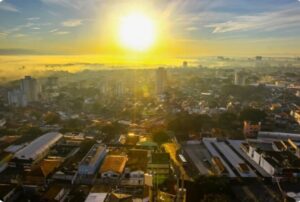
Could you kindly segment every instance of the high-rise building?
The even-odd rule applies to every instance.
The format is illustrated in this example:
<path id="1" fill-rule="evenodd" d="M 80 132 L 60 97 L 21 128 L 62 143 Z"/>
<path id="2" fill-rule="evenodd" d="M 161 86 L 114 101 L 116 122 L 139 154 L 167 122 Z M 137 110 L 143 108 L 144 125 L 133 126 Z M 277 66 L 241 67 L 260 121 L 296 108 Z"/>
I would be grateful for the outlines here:
<path id="1" fill-rule="evenodd" d="M 163 95 L 165 93 L 167 86 L 167 72 L 165 68 L 164 68 L 161 67 L 156 70 L 156 94 L 159 96 Z"/>
<path id="2" fill-rule="evenodd" d="M 237 85 L 245 85 L 246 81 L 246 77 L 244 72 L 242 71 L 235 70 L 237 71 L 235 71 L 234 80 L 234 84 Z"/>
<path id="3" fill-rule="evenodd" d="M 51 76 L 53 77 L 48 77 L 47 79 L 47 83 L 46 83 L 48 88 L 52 89 L 57 87 L 58 85 L 58 77 Z"/>
<path id="4" fill-rule="evenodd" d="M 20 81 L 20 89 L 15 89 L 11 91 L 8 92 L 8 101 L 9 105 L 11 105 L 19 107 L 24 107 L 28 105 L 28 103 L 33 102 L 39 101 L 39 97 L 41 92 L 41 89 L 36 79 L 33 78 L 29 76 L 26 76 L 25 78 Z"/>
<path id="5" fill-rule="evenodd" d="M 14 89 L 14 90 L 8 92 L 8 101 L 9 105 L 15 106 L 18 107 L 23 107 L 27 106 L 28 103 L 25 95 L 22 91 L 18 89 Z"/>
<path id="6" fill-rule="evenodd" d="M 21 80 L 20 85 L 20 89 L 25 95 L 28 102 L 34 102 L 39 100 L 39 95 L 41 91 L 40 87 L 37 80 L 33 78 L 30 76 L 25 76 L 25 78 Z"/>

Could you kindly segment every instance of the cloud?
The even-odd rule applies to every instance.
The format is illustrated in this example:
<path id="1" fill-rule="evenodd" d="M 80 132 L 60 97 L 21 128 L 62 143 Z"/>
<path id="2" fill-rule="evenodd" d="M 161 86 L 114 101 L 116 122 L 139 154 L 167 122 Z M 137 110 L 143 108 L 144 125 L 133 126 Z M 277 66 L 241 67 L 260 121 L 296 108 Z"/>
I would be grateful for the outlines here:
<path id="1" fill-rule="evenodd" d="M 41 19 L 38 17 L 31 17 L 26 19 L 29 21 L 37 21 Z"/>
<path id="2" fill-rule="evenodd" d="M 63 31 L 56 31 L 58 32 L 54 32 L 54 34 L 59 35 L 66 35 L 70 33 L 71 32 Z"/>
<path id="3" fill-rule="evenodd" d="M 34 50 L 26 49 L 0 49 L 0 55 L 31 55 L 36 54 L 38 53 Z"/>
<path id="4" fill-rule="evenodd" d="M 21 25 L 16 26 L 7 30 L 7 33 L 12 33 L 17 32 L 25 28 L 30 28 L 34 26 L 36 24 L 29 22 L 28 23 Z"/>
<path id="5" fill-rule="evenodd" d="M 0 38 L 6 37 L 7 35 L 7 33 L 5 32 L 0 32 Z"/>
<path id="6" fill-rule="evenodd" d="M 234 18 L 225 22 L 217 23 L 207 25 L 205 26 L 209 28 L 213 28 L 213 33 L 221 33 L 239 31 L 259 30 L 264 31 L 272 31 L 281 29 L 286 28 L 295 28 L 300 27 L 300 7 L 294 7 L 292 8 L 288 8 L 278 11 L 267 12 L 258 14 L 257 15 L 241 16 L 234 17 Z"/>
<path id="7" fill-rule="evenodd" d="M 45 64 L 45 67 L 50 68 L 58 68 L 56 67 L 60 68 L 65 67 L 80 66 L 91 66 L 100 67 L 104 65 L 101 63 L 67 63 L 65 64 Z"/>
<path id="8" fill-rule="evenodd" d="M 88 3 L 87 0 L 84 1 L 80 0 L 40 0 L 44 3 L 47 4 L 51 4 L 58 5 L 64 7 L 72 8 L 75 9 L 79 9 L 83 7 Z M 94 1 L 96 0 L 92 0 Z"/>
<path id="9" fill-rule="evenodd" d="M 66 35 L 70 33 L 71 32 L 61 30 L 56 28 L 49 31 L 49 33 L 51 33 L 55 35 Z"/>
<path id="10" fill-rule="evenodd" d="M 13 5 L 9 3 L 5 2 L 0 2 L 0 10 L 2 10 L 12 12 L 19 12 L 19 10 Z"/>
<path id="11" fill-rule="evenodd" d="M 67 27 L 76 27 L 82 25 L 82 20 L 80 19 L 72 19 L 70 20 L 69 20 L 62 22 L 62 26 Z"/>
<path id="12" fill-rule="evenodd" d="M 49 31 L 50 33 L 54 33 L 59 31 L 59 29 L 53 29 Z"/>
<path id="13" fill-rule="evenodd" d="M 192 26 L 191 27 L 187 27 L 186 30 L 189 31 L 197 31 L 198 29 L 198 27 Z"/>
<path id="14" fill-rule="evenodd" d="M 22 38 L 27 36 L 24 34 L 15 34 L 14 37 L 17 38 Z"/>

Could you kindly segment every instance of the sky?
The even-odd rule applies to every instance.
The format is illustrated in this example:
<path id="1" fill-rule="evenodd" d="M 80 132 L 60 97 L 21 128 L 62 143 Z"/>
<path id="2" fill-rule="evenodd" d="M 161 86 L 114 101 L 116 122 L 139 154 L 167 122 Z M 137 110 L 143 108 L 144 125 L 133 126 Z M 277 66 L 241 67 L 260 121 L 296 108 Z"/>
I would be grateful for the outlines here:
<path id="1" fill-rule="evenodd" d="M 205 56 L 253 56 L 257 55 L 270 56 L 289 56 L 294 57 L 300 55 L 300 2 L 296 0 L 0 0 L 0 57 L 14 56 L 27 55 L 41 57 L 47 55 L 51 58 L 55 56 L 72 55 L 79 57 L 83 55 L 96 55 L 102 58 L 107 58 L 105 62 L 114 60 L 126 62 L 127 58 L 138 58 L 147 61 L 162 61 L 166 58 L 181 58 L 187 57 L 191 58 Z M 156 41 L 152 48 L 144 53 L 133 53 L 121 47 L 118 41 L 117 30 L 121 19 L 129 13 L 135 11 L 143 13 L 151 18 L 155 23 L 157 31 Z M 114 58 L 123 58 L 118 60 Z"/>

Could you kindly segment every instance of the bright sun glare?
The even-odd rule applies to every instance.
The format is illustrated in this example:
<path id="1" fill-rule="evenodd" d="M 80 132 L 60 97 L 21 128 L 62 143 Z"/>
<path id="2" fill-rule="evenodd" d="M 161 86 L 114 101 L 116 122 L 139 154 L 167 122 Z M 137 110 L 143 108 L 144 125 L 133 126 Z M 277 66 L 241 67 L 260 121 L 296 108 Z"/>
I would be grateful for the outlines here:
<path id="1" fill-rule="evenodd" d="M 123 46 L 132 50 L 139 51 L 143 51 L 148 49 L 154 43 L 156 35 L 155 26 L 153 21 L 148 17 L 142 14 L 138 13 L 134 13 L 124 17 L 121 19 L 121 23 L 119 29 L 119 37 L 120 41 Z"/>

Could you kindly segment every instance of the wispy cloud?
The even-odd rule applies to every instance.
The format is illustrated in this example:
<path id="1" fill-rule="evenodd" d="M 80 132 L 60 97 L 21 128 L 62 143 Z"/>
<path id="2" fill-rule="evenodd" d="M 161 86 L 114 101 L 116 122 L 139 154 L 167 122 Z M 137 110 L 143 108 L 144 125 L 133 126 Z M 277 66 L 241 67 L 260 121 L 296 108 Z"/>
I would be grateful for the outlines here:
<path id="1" fill-rule="evenodd" d="M 66 35 L 70 33 L 71 32 L 65 31 L 56 31 L 58 32 L 54 32 L 54 34 L 59 35 Z"/>
<path id="2" fill-rule="evenodd" d="M 72 20 L 67 20 L 63 22 L 62 21 L 62 26 L 67 27 L 77 27 L 83 24 L 81 23 L 84 22 L 80 19 L 70 19 Z"/>
<path id="3" fill-rule="evenodd" d="M 26 19 L 29 21 L 37 21 L 41 19 L 38 17 L 31 17 Z"/>
<path id="4" fill-rule="evenodd" d="M 187 27 L 186 30 L 189 31 L 197 31 L 198 29 L 198 27 L 192 26 L 191 27 Z"/>
<path id="5" fill-rule="evenodd" d="M 19 10 L 12 4 L 5 2 L 0 2 L 0 10 L 2 10 L 12 12 L 19 12 Z"/>
<path id="6" fill-rule="evenodd" d="M 70 32 L 62 30 L 57 29 L 53 29 L 49 31 L 51 33 L 55 35 L 65 35 L 70 34 Z"/>
<path id="7" fill-rule="evenodd" d="M 59 31 L 59 29 L 53 29 L 49 31 L 50 33 L 54 33 Z"/>
<path id="8" fill-rule="evenodd" d="M 49 33 L 51 33 L 55 35 L 66 35 L 71 33 L 68 31 L 61 30 L 57 28 L 55 28 L 49 31 Z"/>
<path id="9" fill-rule="evenodd" d="M 14 37 L 17 38 L 22 38 L 27 36 L 24 34 L 15 34 Z"/>
<path id="10" fill-rule="evenodd" d="M 91 3 L 95 3 L 97 1 L 95 0 L 83 0 L 85 1 L 81 0 L 41 0 L 43 3 L 47 4 L 51 4 L 58 5 L 64 7 L 76 9 L 80 9 L 86 6 L 90 6 Z"/>
<path id="11" fill-rule="evenodd" d="M 36 54 L 38 53 L 34 50 L 26 49 L 2 49 L 1 47 L 0 51 L 0 55 L 29 55 Z"/>
<path id="12" fill-rule="evenodd" d="M 46 27 L 52 25 L 51 23 L 35 23 L 31 21 L 28 22 L 24 24 L 18 25 L 16 25 L 16 26 L 0 30 L 0 37 L 3 38 L 11 36 L 14 37 L 19 36 L 18 39 L 21 35 L 23 38 L 23 34 L 25 37 L 24 31 L 26 31 L 35 30 L 33 31 L 41 30 L 41 27 Z"/>
<path id="13" fill-rule="evenodd" d="M 205 27 L 213 28 L 213 33 L 221 33 L 237 31 L 259 30 L 266 31 L 279 30 L 277 29 L 289 28 L 300 27 L 300 7 L 296 7 L 292 8 L 288 8 L 280 11 L 275 11 L 248 16 L 239 16 L 225 22 L 209 24 Z"/>
<path id="14" fill-rule="evenodd" d="M 6 37 L 7 35 L 7 33 L 5 32 L 0 32 L 0 38 Z"/>

